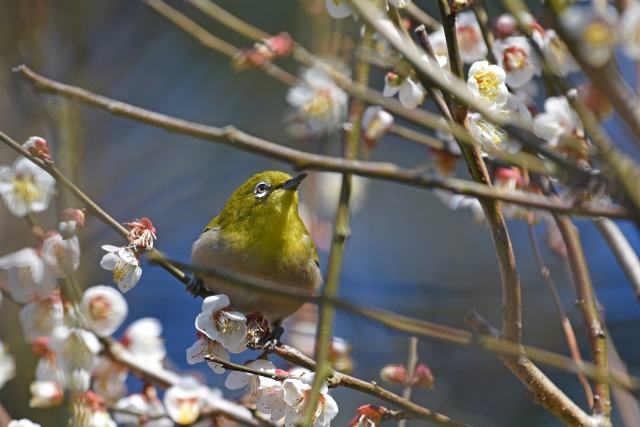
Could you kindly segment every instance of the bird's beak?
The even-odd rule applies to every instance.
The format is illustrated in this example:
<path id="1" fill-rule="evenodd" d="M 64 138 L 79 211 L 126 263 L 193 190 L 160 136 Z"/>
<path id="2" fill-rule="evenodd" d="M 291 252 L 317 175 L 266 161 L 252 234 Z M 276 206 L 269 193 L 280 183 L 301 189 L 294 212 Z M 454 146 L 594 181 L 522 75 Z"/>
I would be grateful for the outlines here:
<path id="1" fill-rule="evenodd" d="M 281 189 L 285 190 L 296 191 L 298 187 L 298 186 L 305 177 L 306 179 L 307 173 L 303 173 L 285 182 L 280 188 Z"/>

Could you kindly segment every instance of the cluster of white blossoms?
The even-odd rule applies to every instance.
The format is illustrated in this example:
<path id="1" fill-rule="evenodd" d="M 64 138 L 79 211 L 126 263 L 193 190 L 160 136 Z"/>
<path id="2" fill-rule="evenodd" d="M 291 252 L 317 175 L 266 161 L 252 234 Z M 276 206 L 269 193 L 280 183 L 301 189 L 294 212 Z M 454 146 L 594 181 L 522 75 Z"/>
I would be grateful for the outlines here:
<path id="1" fill-rule="evenodd" d="M 203 300 L 202 311 L 197 317 L 195 323 L 198 339 L 195 344 L 186 351 L 187 363 L 193 364 L 205 361 L 215 373 L 222 374 L 226 368 L 216 361 L 229 362 L 231 353 L 240 353 L 246 350 L 248 344 L 258 345 L 265 334 L 269 325 L 258 312 L 247 316 L 233 310 L 227 295 L 214 295 Z M 290 427 L 297 425 L 307 403 L 307 398 L 313 382 L 314 374 L 304 371 L 302 376 L 279 370 L 268 360 L 260 359 L 247 362 L 246 367 L 268 374 L 277 373 L 291 378 L 281 381 L 248 373 L 235 371 L 230 372 L 224 384 L 231 390 L 246 389 L 254 400 L 259 411 L 270 416 L 272 421 L 277 422 L 284 418 L 284 425 Z M 180 408 L 170 417 L 180 424 L 188 424 L 197 418 L 206 400 L 200 387 L 191 381 L 173 389 L 165 395 L 165 403 L 169 408 L 168 398 L 179 402 Z M 313 417 L 315 427 L 327 427 L 338 412 L 337 404 L 328 394 L 328 387 L 324 384 Z"/>

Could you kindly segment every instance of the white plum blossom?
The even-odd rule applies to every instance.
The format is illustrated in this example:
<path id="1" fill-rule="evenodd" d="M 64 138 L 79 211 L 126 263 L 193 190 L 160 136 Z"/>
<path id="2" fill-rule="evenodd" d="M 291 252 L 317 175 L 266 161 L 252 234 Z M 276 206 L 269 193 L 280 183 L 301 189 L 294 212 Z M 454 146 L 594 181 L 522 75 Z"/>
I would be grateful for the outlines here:
<path id="1" fill-rule="evenodd" d="M 531 43 L 524 37 L 518 36 L 516 37 L 508 37 L 502 40 L 496 40 L 493 47 L 493 52 L 499 65 L 506 73 L 506 83 L 515 88 L 519 88 L 527 83 L 536 75 L 541 75 L 541 64 L 538 55 L 532 48 Z"/>
<path id="2" fill-rule="evenodd" d="M 60 385 L 62 385 L 66 383 L 65 373 L 58 364 L 56 354 L 50 351 L 45 356 L 44 354 L 38 362 L 35 375 L 36 381 L 43 382 L 54 382 Z"/>
<path id="3" fill-rule="evenodd" d="M 127 388 L 125 382 L 128 375 L 128 369 L 127 367 L 112 360 L 108 357 L 101 357 L 96 367 L 92 373 L 93 380 L 91 389 L 97 393 L 105 399 L 107 403 L 112 403 L 116 402 L 126 394 Z"/>
<path id="4" fill-rule="evenodd" d="M 231 390 L 235 390 L 243 388 L 247 388 L 250 390 L 253 397 L 257 397 L 258 393 L 258 389 L 264 377 L 244 372 L 237 371 L 233 371 L 229 373 L 224 385 Z M 270 361 L 262 359 L 256 359 L 258 360 L 248 361 L 245 365 L 246 367 L 268 373 L 273 373 L 276 371 L 276 367 Z"/>
<path id="5" fill-rule="evenodd" d="M 155 395 L 151 397 L 144 393 L 136 393 L 120 399 L 113 407 L 114 419 L 118 424 L 122 424 L 129 427 L 173 427 L 174 423 L 167 415 L 166 411 L 163 404 Z"/>
<path id="6" fill-rule="evenodd" d="M 581 71 L 579 66 L 569 51 L 564 41 L 562 41 L 554 30 L 549 29 L 545 31 L 543 39 L 542 51 L 545 61 L 553 73 L 558 75 L 564 77 L 571 73 Z"/>
<path id="7" fill-rule="evenodd" d="M 393 72 L 389 72 L 385 77 L 385 85 L 383 91 L 383 95 L 386 97 L 391 97 L 398 93 L 399 100 L 406 109 L 414 109 L 423 102 L 426 92 L 421 83 L 415 81 L 410 77 L 402 78 L 397 74 Z"/>
<path id="8" fill-rule="evenodd" d="M 478 61 L 473 64 L 469 71 L 467 85 L 469 90 L 480 103 L 489 108 L 499 108 L 505 104 L 507 100 L 508 89 L 505 84 L 506 74 L 503 69 L 495 65 L 491 65 L 486 61 Z"/>
<path id="9" fill-rule="evenodd" d="M 148 366 L 160 367 L 162 361 L 166 355 L 166 350 L 163 339 L 160 336 L 162 332 L 162 326 L 159 320 L 152 318 L 142 318 L 130 324 L 124 332 L 121 342 L 138 360 Z"/>
<path id="10" fill-rule="evenodd" d="M 120 326 L 126 317 L 128 312 L 127 302 L 119 292 L 109 286 L 98 285 L 85 290 L 79 306 L 80 311 L 84 316 L 88 328 L 101 337 L 109 336 L 115 332 Z"/>
<path id="11" fill-rule="evenodd" d="M 15 360 L 13 356 L 9 354 L 8 355 L 7 346 L 0 341 L 0 388 L 4 387 L 4 384 L 15 376 Z"/>
<path id="12" fill-rule="evenodd" d="M 65 373 L 65 379 L 64 388 L 72 393 L 77 392 L 84 392 L 88 390 L 90 386 L 91 380 L 91 372 L 87 370 L 83 369 L 72 369 L 69 373 Z"/>
<path id="13" fill-rule="evenodd" d="M 640 60 L 640 5 L 637 1 L 633 1 L 625 8 L 618 26 L 618 30 L 620 45 L 624 53 L 630 58 L 636 60 Z"/>
<path id="14" fill-rule="evenodd" d="M 609 5 L 602 9 L 591 6 L 586 7 L 574 5 L 566 8 L 559 14 L 558 18 L 566 32 L 575 41 L 579 56 L 591 66 L 598 67 L 605 65 L 612 57 L 614 53 L 614 46 L 617 40 L 616 26 L 618 25 L 618 14 L 614 7 Z"/>
<path id="15" fill-rule="evenodd" d="M 557 97 L 549 97 L 545 102 L 545 112 L 536 115 L 533 119 L 533 129 L 535 134 L 548 141 L 550 146 L 555 147 L 562 135 L 571 135 L 577 130 L 580 124 L 577 114 L 570 108 L 567 98 L 561 96 Z"/>
<path id="16" fill-rule="evenodd" d="M 336 19 L 340 19 L 348 17 L 354 15 L 354 14 L 347 1 L 345 0 L 326 0 L 327 11 L 329 15 Z"/>
<path id="17" fill-rule="evenodd" d="M 457 14 L 456 29 L 457 40 L 460 54 L 460 58 L 463 63 L 471 64 L 477 61 L 484 59 L 488 53 L 488 49 L 481 32 L 480 26 L 474 13 L 470 11 L 466 11 Z"/>
<path id="18" fill-rule="evenodd" d="M 504 150 L 508 139 L 508 135 L 506 131 L 487 120 L 481 115 L 477 113 L 472 113 L 470 116 L 470 125 L 474 136 L 481 144 L 483 152 L 490 153 L 497 150 Z"/>
<path id="19" fill-rule="evenodd" d="M 522 92 L 515 93 L 517 94 L 508 93 L 507 97 L 507 101 L 502 112 L 498 114 L 503 114 L 508 116 L 512 123 L 516 123 L 520 126 L 525 128 L 530 129 L 532 125 L 532 115 L 526 103 L 528 96 Z"/>
<path id="20" fill-rule="evenodd" d="M 43 298 L 25 304 L 20 311 L 19 315 L 19 319 L 22 326 L 24 338 L 28 343 L 36 337 L 49 336 L 54 328 L 58 326 L 62 326 L 64 317 L 64 311 L 59 292 L 53 292 L 49 298 Z"/>
<path id="21" fill-rule="evenodd" d="M 287 102 L 297 110 L 297 117 L 305 122 L 307 133 L 313 135 L 319 135 L 336 130 L 346 118 L 348 95 L 338 86 L 332 78 L 318 67 L 305 69 L 302 74 L 302 83 L 290 89 L 286 96 Z"/>
<path id="22" fill-rule="evenodd" d="M 182 378 L 177 384 L 168 388 L 165 393 L 164 398 L 164 404 L 168 414 L 173 421 L 179 424 L 184 425 L 191 424 L 198 419 L 202 407 L 204 403 L 204 392 L 203 387 L 195 378 L 186 376 Z"/>
<path id="23" fill-rule="evenodd" d="M 41 256 L 43 261 L 47 267 L 53 274 L 57 278 L 62 278 L 77 270 L 80 263 L 80 246 L 77 236 L 66 240 L 57 232 L 51 232 L 46 235 L 41 248 Z"/>
<path id="24" fill-rule="evenodd" d="M 33 422 L 29 419 L 23 418 L 24 419 L 16 420 L 11 420 L 7 425 L 7 427 L 41 427 L 41 425 Z"/>
<path id="25" fill-rule="evenodd" d="M 288 379 L 283 382 L 284 396 L 284 400 L 288 406 L 285 418 L 285 427 L 295 427 L 301 420 L 314 379 L 316 373 L 304 374 L 300 379 Z M 313 414 L 313 427 L 329 427 L 331 420 L 338 414 L 338 407 L 334 399 L 328 395 L 328 388 L 326 384 L 323 384 L 320 390 L 317 406 Z"/>
<path id="26" fill-rule="evenodd" d="M 199 331 L 198 335 L 198 339 L 186 352 L 187 362 L 190 364 L 194 364 L 206 361 L 211 369 L 216 373 L 221 374 L 225 372 L 225 368 L 221 365 L 215 362 L 205 359 L 205 356 L 209 355 L 228 362 L 230 358 L 229 352 L 224 348 L 220 342 L 211 339 L 206 335 Z"/>
<path id="27" fill-rule="evenodd" d="M 70 378 L 69 375 L 74 375 L 74 371 L 80 369 L 91 372 L 96 365 L 97 361 L 97 355 L 100 350 L 100 344 L 96 336 L 92 333 L 86 330 L 78 328 L 70 328 L 66 326 L 57 326 L 52 332 L 49 348 L 56 353 L 57 359 L 59 364 L 65 372 L 65 378 L 67 378 L 67 382 L 76 380 Z M 78 379 L 80 374 L 76 373 L 76 379 Z"/>
<path id="28" fill-rule="evenodd" d="M 0 192 L 8 209 L 17 217 L 23 217 L 31 212 L 39 212 L 43 211 L 48 207 L 55 185 L 55 179 L 45 171 L 25 157 L 21 157 L 16 160 L 13 166 L 4 166 L 0 167 Z"/>
<path id="29" fill-rule="evenodd" d="M 32 248 L 26 248 L 19 251 L 12 253 L 0 258 L 0 269 L 7 270 L 7 278 L 11 295 L 17 302 L 24 303 L 39 298 L 44 298 L 48 297 L 57 285 L 55 278 L 45 267 L 44 263 L 37 250 Z"/>
<path id="30" fill-rule="evenodd" d="M 363 140 L 369 148 L 373 148 L 377 142 L 382 136 L 393 128 L 394 122 L 393 116 L 381 107 L 377 106 L 369 106 L 363 112 L 361 124 Z"/>
<path id="31" fill-rule="evenodd" d="M 434 189 L 433 192 L 443 204 L 451 210 L 468 209 L 472 212 L 474 223 L 480 224 L 484 222 L 485 218 L 484 212 L 480 203 L 476 197 L 467 196 L 458 194 L 454 194 L 450 192 L 438 189 Z"/>
<path id="32" fill-rule="evenodd" d="M 261 378 L 257 392 L 256 407 L 259 411 L 270 416 L 272 421 L 276 422 L 282 419 L 286 414 L 289 406 L 284 399 L 284 390 L 283 385 L 281 382 L 268 378 Z"/>
<path id="33" fill-rule="evenodd" d="M 97 410 L 91 412 L 88 419 L 86 426 L 73 426 L 76 427 L 117 427 L 116 423 L 111 417 L 107 411 L 103 410 Z"/>
<path id="34" fill-rule="evenodd" d="M 195 325 L 197 329 L 205 334 L 211 339 L 220 342 L 222 346 L 229 350 L 235 350 L 242 344 L 246 337 L 247 333 L 246 318 L 243 314 L 234 311 L 230 311 L 230 302 L 227 296 L 222 294 L 208 297 L 203 301 L 202 307 L 202 311 L 196 319 Z"/>
<path id="35" fill-rule="evenodd" d="M 110 245 L 103 245 L 102 248 L 108 252 L 101 260 L 100 265 L 107 270 L 113 271 L 114 283 L 117 283 L 120 290 L 125 293 L 132 289 L 140 279 L 142 272 L 138 256 L 128 247 L 118 247 Z"/>
<path id="36" fill-rule="evenodd" d="M 47 408 L 59 405 L 62 403 L 64 396 L 63 390 L 57 382 L 51 381 L 35 381 L 30 384 L 30 391 L 32 396 L 28 405 L 34 408 Z"/>

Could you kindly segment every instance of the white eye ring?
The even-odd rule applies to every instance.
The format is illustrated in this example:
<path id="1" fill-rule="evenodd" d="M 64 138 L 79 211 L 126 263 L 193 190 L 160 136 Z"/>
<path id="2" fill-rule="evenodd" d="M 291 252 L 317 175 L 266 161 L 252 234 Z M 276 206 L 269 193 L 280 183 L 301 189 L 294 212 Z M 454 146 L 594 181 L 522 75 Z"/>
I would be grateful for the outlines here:
<path id="1" fill-rule="evenodd" d="M 263 181 L 262 181 L 255 186 L 254 190 L 254 194 L 259 198 L 265 197 L 268 193 L 269 188 L 269 184 Z"/>

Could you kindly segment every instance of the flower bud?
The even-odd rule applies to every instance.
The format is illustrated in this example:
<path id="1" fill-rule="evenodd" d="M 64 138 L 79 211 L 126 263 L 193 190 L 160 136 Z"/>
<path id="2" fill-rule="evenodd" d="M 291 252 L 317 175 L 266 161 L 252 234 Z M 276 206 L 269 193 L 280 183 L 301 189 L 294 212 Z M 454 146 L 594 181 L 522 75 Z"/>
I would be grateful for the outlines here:
<path id="1" fill-rule="evenodd" d="M 271 58 L 265 55 L 263 51 L 259 50 L 252 49 L 242 48 L 238 54 L 233 58 L 231 63 L 232 67 L 235 71 L 240 71 L 253 68 L 262 68 L 269 62 Z"/>
<path id="2" fill-rule="evenodd" d="M 402 364 L 398 364 L 396 365 L 387 365 L 380 371 L 380 375 L 382 379 L 386 382 L 390 384 L 405 385 L 408 381 L 406 369 Z"/>
<path id="3" fill-rule="evenodd" d="M 264 45 L 272 52 L 274 56 L 279 57 L 286 57 L 290 55 L 293 50 L 294 46 L 294 42 L 293 38 L 287 32 L 282 32 L 272 37 L 263 40 Z"/>
<path id="4" fill-rule="evenodd" d="M 496 38 L 501 39 L 511 36 L 518 32 L 518 25 L 517 21 L 513 15 L 509 14 L 502 14 L 495 19 L 492 26 Z"/>
<path id="5" fill-rule="evenodd" d="M 369 106 L 364 112 L 362 118 L 362 138 L 368 150 L 372 150 L 375 146 L 377 142 L 382 136 L 393 128 L 394 123 L 394 119 L 392 115 L 378 106 Z"/>
<path id="6" fill-rule="evenodd" d="M 85 209 L 79 209 L 69 208 L 62 211 L 61 215 L 62 221 L 59 226 L 59 232 L 63 239 L 63 240 L 67 240 L 73 237 L 77 234 L 78 230 L 84 226 L 85 222 Z"/>
<path id="7" fill-rule="evenodd" d="M 411 378 L 411 383 L 428 389 L 434 389 L 434 377 L 432 373 L 428 367 L 423 363 L 419 363 L 416 368 L 412 380 Z"/>
<path id="8" fill-rule="evenodd" d="M 33 136 L 28 139 L 22 146 L 27 149 L 32 156 L 36 157 L 41 159 L 47 163 L 53 163 L 47 141 L 41 137 Z"/>

